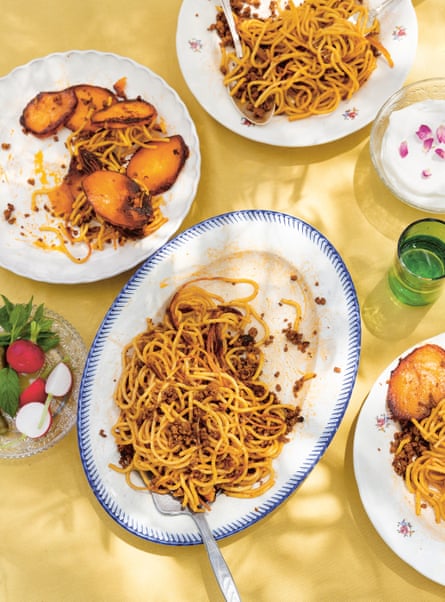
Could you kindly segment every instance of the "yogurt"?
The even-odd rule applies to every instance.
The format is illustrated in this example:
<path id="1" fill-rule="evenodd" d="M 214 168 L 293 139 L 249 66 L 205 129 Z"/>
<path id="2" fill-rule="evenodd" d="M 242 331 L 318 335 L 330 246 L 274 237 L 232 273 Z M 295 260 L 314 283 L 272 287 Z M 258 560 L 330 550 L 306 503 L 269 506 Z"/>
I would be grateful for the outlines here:
<path id="1" fill-rule="evenodd" d="M 409 204 L 431 211 L 443 211 L 445 207 L 445 140 L 439 127 L 445 128 L 445 100 L 425 100 L 395 111 L 391 114 L 387 128 L 382 141 L 381 160 L 386 177 L 389 181 L 393 182 L 398 195 Z"/>

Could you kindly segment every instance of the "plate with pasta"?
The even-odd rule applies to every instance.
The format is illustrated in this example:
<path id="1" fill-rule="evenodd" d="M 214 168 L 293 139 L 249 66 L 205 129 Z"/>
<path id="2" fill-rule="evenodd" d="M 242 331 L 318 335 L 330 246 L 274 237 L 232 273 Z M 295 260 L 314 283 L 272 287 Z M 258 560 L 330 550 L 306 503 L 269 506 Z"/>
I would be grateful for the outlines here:
<path id="1" fill-rule="evenodd" d="M 317 464 L 336 432 L 349 403 L 358 367 L 361 333 L 358 303 L 352 280 L 340 256 L 323 235 L 307 223 L 286 214 L 270 211 L 247 210 L 215 216 L 186 230 L 160 248 L 134 274 L 117 297 L 99 329 L 89 353 L 79 395 L 78 436 L 81 459 L 91 488 L 105 511 L 122 527 L 141 538 L 165 544 L 192 545 L 201 541 L 193 522 L 186 516 L 170 518 L 157 513 L 149 491 L 174 494 L 189 510 L 206 512 L 215 537 L 221 539 L 255 524 L 287 499 Z"/>
<path id="2" fill-rule="evenodd" d="M 439 370 L 443 370 L 442 357 L 445 353 L 445 334 L 440 334 L 413 346 L 395 359 L 381 374 L 376 381 L 362 407 L 357 422 L 353 446 L 354 470 L 362 503 L 374 527 L 389 547 L 403 560 L 418 572 L 441 585 L 445 585 L 445 565 L 444 552 L 445 546 L 443 502 L 434 502 L 443 496 L 443 474 L 445 463 L 445 455 L 438 439 L 444 428 L 444 405 L 439 401 L 433 410 L 427 404 L 421 418 L 397 420 L 392 409 L 394 387 L 418 387 L 415 394 L 403 394 L 403 404 L 411 396 L 414 403 L 418 403 L 422 373 L 428 374 L 432 367 L 437 365 Z M 439 391 L 439 384 L 427 376 L 434 387 Z M 415 377 L 409 377 L 407 370 L 415 369 Z"/>
<path id="3" fill-rule="evenodd" d="M 183 75 L 191 91 L 202 106 L 216 121 L 237 134 L 257 142 L 284 147 L 304 147 L 327 143 L 352 134 L 370 123 L 388 97 L 402 86 L 415 58 L 417 45 L 417 19 L 411 0 L 401 0 L 388 9 L 371 30 L 361 22 L 355 24 L 350 21 L 351 17 L 367 11 L 363 4 L 349 0 L 322 0 L 314 4 L 307 0 L 281 1 L 274 3 L 263 0 L 254 8 L 251 2 L 233 3 L 252 12 L 235 14 L 241 35 L 245 59 L 239 60 L 231 47 L 231 39 L 217 0 L 184 0 L 179 13 L 176 42 L 178 58 Z M 275 105 L 275 115 L 264 125 L 255 125 L 238 112 L 229 96 L 227 89 L 255 111 L 266 111 L 268 105 Z M 378 6 L 381 0 L 368 0 L 371 8 Z"/>
<path id="4" fill-rule="evenodd" d="M 200 149 L 195 127 L 186 107 L 178 95 L 163 79 L 146 67 L 119 55 L 94 51 L 73 51 L 41 57 L 17 68 L 0 80 L 0 96 L 3 100 L 4 111 L 0 127 L 0 238 L 0 265 L 20 275 L 36 280 L 55 283 L 77 283 L 97 281 L 123 272 L 142 262 L 177 231 L 188 212 L 195 197 L 200 175 Z"/>

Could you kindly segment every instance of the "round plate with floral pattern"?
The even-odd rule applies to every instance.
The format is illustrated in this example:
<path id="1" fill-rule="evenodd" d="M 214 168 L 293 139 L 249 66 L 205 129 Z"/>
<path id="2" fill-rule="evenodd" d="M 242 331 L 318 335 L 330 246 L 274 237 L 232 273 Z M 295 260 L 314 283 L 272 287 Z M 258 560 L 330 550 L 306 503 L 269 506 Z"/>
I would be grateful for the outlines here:
<path id="1" fill-rule="evenodd" d="M 267 144 L 288 147 L 304 147 L 330 142 L 351 134 L 369 124 L 388 97 L 403 84 L 415 58 L 417 46 L 417 19 L 411 0 L 401 0 L 387 10 L 381 20 L 381 31 L 380 40 L 390 53 L 394 63 L 392 69 L 383 57 L 379 57 L 378 66 L 364 86 L 350 100 L 341 102 L 340 106 L 332 113 L 290 122 L 283 116 L 275 116 L 267 125 L 261 126 L 254 125 L 241 116 L 234 107 L 223 84 L 223 77 L 219 70 L 220 58 L 219 39 L 215 31 L 210 31 L 209 27 L 215 22 L 218 0 L 183 0 L 178 21 L 176 42 L 179 64 L 187 84 L 197 100 L 212 117 L 230 130 L 246 138 Z M 261 0 L 261 10 L 267 15 L 269 0 Z M 377 7 L 382 0 L 370 0 L 370 7 Z"/>
<path id="2" fill-rule="evenodd" d="M 420 573 L 438 583 L 445 585 L 445 536 L 444 525 L 435 523 L 433 512 L 430 508 L 422 509 L 420 517 L 416 515 L 413 495 L 409 493 L 402 478 L 395 473 L 392 466 L 392 455 L 390 451 L 390 444 L 397 427 L 386 404 L 388 382 L 391 372 L 398 364 L 400 357 L 404 357 L 415 348 L 429 342 L 445 347 L 445 334 L 441 334 L 417 344 L 398 357 L 384 370 L 375 383 L 362 408 L 357 423 L 354 441 L 354 470 L 361 498 L 366 511 L 375 528 L 390 548 L 403 560 Z"/>

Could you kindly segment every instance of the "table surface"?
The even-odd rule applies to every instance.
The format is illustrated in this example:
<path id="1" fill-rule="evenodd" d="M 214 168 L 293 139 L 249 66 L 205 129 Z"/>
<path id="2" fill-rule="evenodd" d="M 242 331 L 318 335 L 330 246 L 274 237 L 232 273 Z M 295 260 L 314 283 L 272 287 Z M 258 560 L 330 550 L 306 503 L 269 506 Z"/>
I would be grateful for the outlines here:
<path id="1" fill-rule="evenodd" d="M 269 208 L 298 216 L 320 230 L 340 252 L 356 285 L 363 318 L 362 355 L 356 384 L 344 420 L 323 458 L 296 492 L 278 509 L 248 529 L 219 543 L 244 601 L 392 600 L 443 600 L 444 588 L 422 576 L 398 558 L 377 534 L 362 505 L 353 472 L 352 443 L 357 415 L 375 379 L 393 358 L 415 343 L 444 330 L 445 297 L 426 310 L 405 307 L 389 308 L 381 298 L 378 311 L 371 305 L 393 255 L 396 238 L 406 224 L 425 215 L 397 201 L 378 181 L 369 156 L 369 126 L 345 139 L 312 148 L 294 149 L 257 144 L 228 131 L 205 112 L 191 94 L 181 74 L 173 45 L 181 0 L 87 2 L 2 0 L 2 34 L 0 38 L 0 76 L 35 58 L 57 51 L 96 49 L 130 57 L 163 77 L 185 102 L 196 125 L 202 150 L 202 172 L 198 193 L 181 229 L 225 211 L 248 208 Z M 143 541 L 120 528 L 100 507 L 88 485 L 80 462 L 75 428 L 50 451 L 28 459 L 0 463 L 2 490 L 0 496 L 0 599 L 7 602 L 98 601 L 116 602 L 169 601 L 217 601 L 222 599 L 202 545 L 178 548 Z M 32 296 L 69 319 L 89 346 L 105 313 L 132 271 L 92 284 L 59 285 L 36 282 L 0 269 L 0 292 L 15 301 L 24 302 Z M 419 23 L 419 48 L 406 82 L 443 75 L 445 4 L 442 0 L 413 0 Z"/>

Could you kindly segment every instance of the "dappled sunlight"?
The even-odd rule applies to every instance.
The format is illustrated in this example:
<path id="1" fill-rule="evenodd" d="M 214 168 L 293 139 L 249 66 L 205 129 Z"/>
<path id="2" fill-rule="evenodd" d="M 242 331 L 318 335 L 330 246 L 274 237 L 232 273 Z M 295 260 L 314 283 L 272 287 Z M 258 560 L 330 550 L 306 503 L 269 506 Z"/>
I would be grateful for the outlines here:
<path id="1" fill-rule="evenodd" d="M 250 590 L 246 592 L 246 600 L 268 601 L 273 599 L 274 583 L 267 578 L 273 573 L 280 582 L 281 601 L 285 602 L 297 599 L 307 601 L 320 600 L 326 587 L 336 581 L 336 562 L 339 556 L 347 556 L 351 554 L 350 544 L 343 533 L 344 526 L 349 523 L 344 500 L 341 493 L 341 471 L 334 468 L 330 463 L 322 461 L 312 472 L 299 489 L 291 495 L 288 501 L 258 525 L 255 536 L 255 547 L 248 552 L 249 542 L 239 541 L 237 548 L 243 548 L 248 557 L 242 565 L 243 572 L 248 571 L 250 566 L 268 566 L 268 573 L 257 572 Z M 283 575 L 294 575 L 287 583 L 283 580 Z M 332 564 L 324 563 L 325 558 L 332 558 Z M 298 582 L 298 592 L 293 591 Z M 343 590 L 340 582 L 338 592 Z"/>

